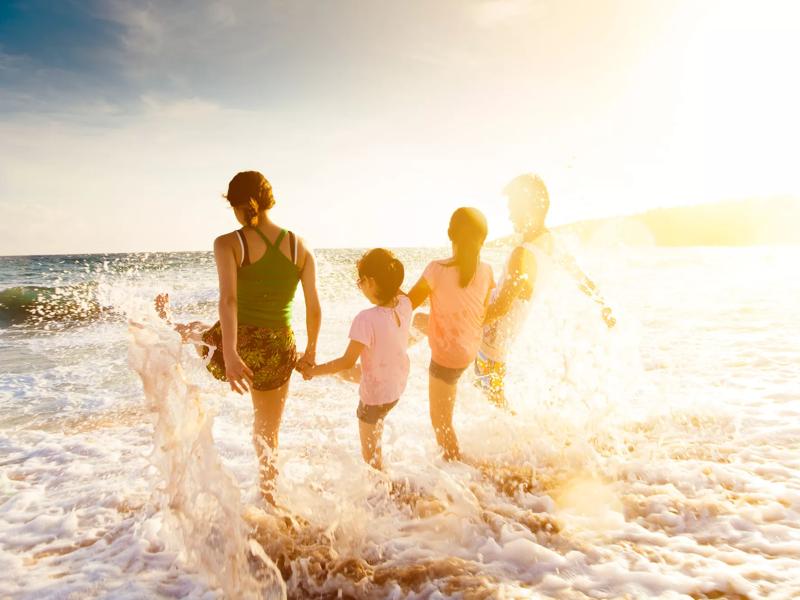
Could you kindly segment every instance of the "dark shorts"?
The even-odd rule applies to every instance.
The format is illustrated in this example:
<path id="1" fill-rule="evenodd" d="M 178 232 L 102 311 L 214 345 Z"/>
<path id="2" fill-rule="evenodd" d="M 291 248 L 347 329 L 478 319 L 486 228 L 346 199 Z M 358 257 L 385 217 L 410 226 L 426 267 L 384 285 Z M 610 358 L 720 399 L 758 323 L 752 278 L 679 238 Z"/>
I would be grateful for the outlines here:
<path id="1" fill-rule="evenodd" d="M 359 420 L 371 425 L 375 425 L 378 421 L 383 419 L 397 404 L 398 400 L 393 401 L 395 402 L 379 405 L 366 405 L 360 402 L 356 413 Z"/>
<path id="2" fill-rule="evenodd" d="M 450 385 L 455 385 L 467 367 L 461 368 L 452 368 L 444 367 L 431 360 L 429 367 L 429 374 L 434 377 L 441 380 Z"/>
<path id="3" fill-rule="evenodd" d="M 294 336 L 291 328 L 273 329 L 249 325 L 238 325 L 237 350 L 244 363 L 253 371 L 253 388 L 261 392 L 280 388 L 289 380 L 297 362 L 297 355 Z M 202 357 L 207 357 L 209 350 L 213 350 L 213 354 L 206 368 L 217 380 L 226 381 L 224 359 L 222 351 L 221 323 L 217 322 L 201 336 L 207 346 L 201 346 Z"/>

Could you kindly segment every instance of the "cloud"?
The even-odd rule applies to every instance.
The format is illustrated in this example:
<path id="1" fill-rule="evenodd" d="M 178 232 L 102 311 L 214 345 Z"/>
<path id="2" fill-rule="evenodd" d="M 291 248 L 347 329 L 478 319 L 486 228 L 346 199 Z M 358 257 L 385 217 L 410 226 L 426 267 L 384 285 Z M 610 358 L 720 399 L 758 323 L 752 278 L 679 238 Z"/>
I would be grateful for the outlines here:
<path id="1" fill-rule="evenodd" d="M 435 98 L 437 103 L 450 104 L 461 95 L 475 91 L 475 79 L 501 76 L 493 65 L 502 61 L 506 76 L 521 77 L 524 53 L 503 35 L 503 23 L 524 29 L 514 18 L 527 19 L 538 5 L 512 0 L 464 3 L 454 0 L 432 3 L 415 0 L 404 3 L 367 3 L 351 0 L 333 3 L 287 2 L 283 0 L 177 0 L 167 3 L 150 0 L 97 0 L 82 5 L 71 31 L 59 34 L 57 18 L 47 18 L 49 32 L 69 47 L 70 60 L 63 64 L 48 53 L 33 58 L 34 64 L 8 78 L 6 88 L 13 88 L 18 95 L 6 96 L 4 110 L 62 112 L 71 105 L 85 114 L 84 105 L 100 101 L 132 113 L 149 109 L 141 103 L 148 97 L 201 99 L 215 104 L 251 110 L 302 110 L 355 115 L 384 110 L 390 114 L 405 107 L 429 105 Z M 102 39 L 102 46 L 86 40 Z M 31 105 L 26 98 L 38 99 Z"/>
<path id="2" fill-rule="evenodd" d="M 73 107 L 80 107 L 85 103 L 123 103 L 126 95 L 116 68 L 107 59 L 107 50 L 115 45 L 115 25 L 94 16 L 84 3 L 74 2 L 53 3 L 31 0 L 23 3 L 14 3 L 6 8 L 0 26 L 0 38 L 3 42 L 0 48 L 0 120 L 5 114 L 28 113 L 69 113 Z"/>
<path id="3" fill-rule="evenodd" d="M 680 81 L 666 68 L 686 43 L 673 29 L 698 26 L 686 16 L 667 27 L 662 6 L 627 2 L 624 14 L 603 4 L 570 0 L 546 4 L 513 0 L 371 3 L 354 0 L 326 3 L 299 1 L 114 0 L 55 3 L 32 0 L 39 10 L 18 17 L 26 21 L 12 31 L 0 24 L 0 202 L 68 206 L 69 217 L 109 228 L 122 218 L 128 227 L 113 241 L 117 248 L 202 248 L 225 220 L 220 194 L 233 173 L 250 167 L 266 171 L 282 200 L 277 209 L 289 225 L 317 217 L 303 230 L 316 244 L 419 243 L 441 237 L 439 222 L 455 203 L 491 198 L 501 183 L 520 171 L 543 170 L 560 209 L 582 203 L 582 215 L 563 215 L 563 221 L 641 206 L 640 202 L 668 202 L 688 189 L 728 190 L 733 170 L 747 176 L 747 163 L 764 164 L 758 185 L 787 186 L 791 152 L 765 153 L 775 135 L 766 130 L 760 145 L 721 144 L 722 134 L 699 137 L 697 119 L 682 129 L 669 120 Z M 325 225 L 362 219 L 375 224 L 350 242 L 348 232 Z M 398 207 L 398 218 L 414 219 L 407 229 L 381 221 L 388 207 Z M 791 113 L 788 99 L 772 99 L 774 122 Z M 737 95 L 726 99 L 727 112 L 748 114 Z M 661 44 L 662 66 L 648 54 L 651 44 Z M 697 110 L 696 90 L 686 90 L 685 106 Z M 60 231 L 63 251 L 79 241 Z M 565 165 L 577 154 L 579 167 L 568 172 Z M 118 214 L 104 211 L 110 195 Z M 762 70 L 765 85 L 773 79 L 772 70 Z"/>
<path id="4" fill-rule="evenodd" d="M 30 63 L 30 59 L 22 55 L 16 55 L 3 52 L 0 45 L 0 71 L 11 72 L 18 71 L 24 67 L 26 63 Z"/>
<path id="5" fill-rule="evenodd" d="M 96 5 L 97 14 L 119 27 L 117 42 L 109 52 L 129 86 L 140 96 L 151 93 L 164 96 L 205 98 L 215 102 L 246 108 L 273 108 L 288 102 L 318 107 L 322 104 L 365 108 L 394 98 L 407 102 L 416 100 L 407 96 L 418 93 L 430 96 L 428 88 L 441 87 L 442 81 L 460 80 L 469 85 L 471 69 L 489 62 L 495 53 L 494 38 L 480 39 L 472 34 L 477 28 L 470 15 L 472 4 L 448 0 L 440 2 L 368 3 L 352 0 L 329 3 L 233 0 L 224 3 L 214 0 L 178 0 L 171 3 L 115 0 Z M 498 45 L 504 53 L 508 45 Z"/>
<path id="6" fill-rule="evenodd" d="M 186 120 L 205 119 L 219 116 L 226 112 L 218 104 L 198 98 L 172 99 L 163 99 L 147 93 L 140 98 L 146 109 L 146 113 L 151 116 L 156 115 L 162 118 Z"/>

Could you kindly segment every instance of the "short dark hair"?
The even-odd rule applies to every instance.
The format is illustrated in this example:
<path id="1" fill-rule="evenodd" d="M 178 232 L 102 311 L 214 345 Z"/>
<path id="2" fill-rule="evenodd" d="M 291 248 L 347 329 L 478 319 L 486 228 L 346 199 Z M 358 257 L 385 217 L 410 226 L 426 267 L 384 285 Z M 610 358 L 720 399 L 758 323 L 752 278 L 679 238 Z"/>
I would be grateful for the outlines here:
<path id="1" fill-rule="evenodd" d="M 543 210 L 545 215 L 549 209 L 550 203 L 548 190 L 543 180 L 540 176 L 532 174 L 523 174 L 513 178 L 504 188 L 502 193 L 508 196 L 525 197 L 536 202 L 537 207 Z"/>
<path id="2" fill-rule="evenodd" d="M 381 304 L 388 302 L 398 294 L 404 279 L 404 267 L 402 263 L 391 251 L 381 248 L 376 248 L 367 252 L 358 260 L 357 267 L 359 277 L 370 277 L 376 280 L 377 288 L 377 298 Z"/>

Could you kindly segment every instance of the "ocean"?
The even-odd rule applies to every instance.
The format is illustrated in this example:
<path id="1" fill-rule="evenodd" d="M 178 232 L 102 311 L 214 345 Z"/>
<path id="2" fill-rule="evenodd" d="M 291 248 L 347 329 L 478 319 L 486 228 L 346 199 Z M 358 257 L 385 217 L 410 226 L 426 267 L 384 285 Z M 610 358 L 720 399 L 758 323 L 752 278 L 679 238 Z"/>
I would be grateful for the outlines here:
<path id="1" fill-rule="evenodd" d="M 800 285 L 797 247 L 701 248 L 573 248 L 613 309 L 619 324 L 608 331 L 590 300 L 559 269 L 539 290 L 510 357 L 507 393 L 513 412 L 495 409 L 465 375 L 460 384 L 454 423 L 469 464 L 442 462 L 437 453 L 427 408 L 427 342 L 412 347 L 409 387 L 385 423 L 383 476 L 368 471 L 359 453 L 356 385 L 335 378 L 293 379 L 281 430 L 277 497 L 281 512 L 266 512 L 257 495 L 250 400 L 211 378 L 197 354 L 153 314 L 154 294 L 169 291 L 177 320 L 215 321 L 217 291 L 213 255 L 198 252 L 0 258 L 0 574 L 0 598 L 365 598 L 797 598 L 800 594 Z M 355 286 L 357 250 L 320 250 L 318 268 L 323 320 L 317 360 L 332 359 L 344 350 L 351 318 L 368 304 Z M 406 290 L 441 249 L 397 250 L 406 267 Z M 305 344 L 302 294 L 298 294 L 294 319 L 300 349 Z M 483 256 L 499 272 L 507 249 L 486 249 Z"/>

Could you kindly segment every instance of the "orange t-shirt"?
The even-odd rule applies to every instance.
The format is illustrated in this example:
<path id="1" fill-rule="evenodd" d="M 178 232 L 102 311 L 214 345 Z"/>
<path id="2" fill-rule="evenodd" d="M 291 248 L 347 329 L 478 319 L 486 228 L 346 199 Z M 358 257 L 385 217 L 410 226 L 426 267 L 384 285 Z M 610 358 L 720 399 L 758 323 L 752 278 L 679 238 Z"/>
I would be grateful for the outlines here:
<path id="1" fill-rule="evenodd" d="M 447 260 L 430 262 L 422 273 L 431 291 L 431 310 L 428 335 L 433 361 L 444 367 L 456 369 L 465 368 L 474 360 L 481 343 L 482 332 L 489 292 L 494 286 L 492 270 L 488 264 L 480 262 L 473 278 L 467 286 L 462 288 L 459 282 L 459 271 L 457 265 L 447 266 Z"/>

